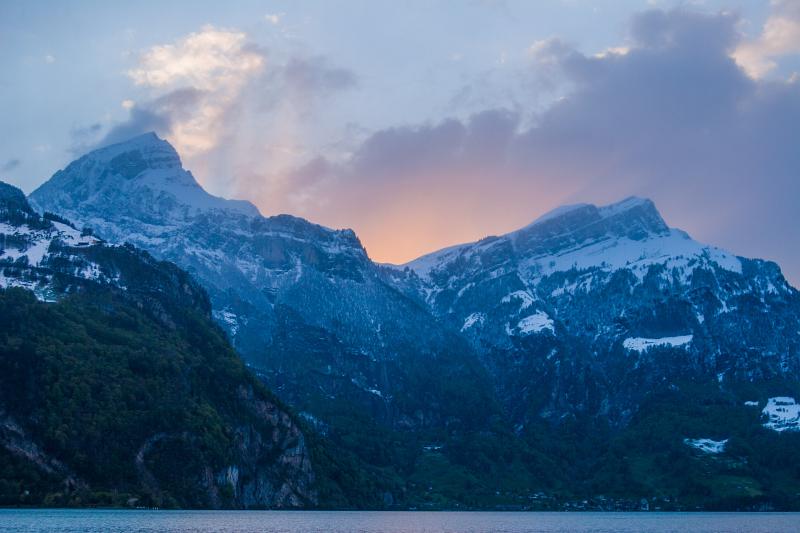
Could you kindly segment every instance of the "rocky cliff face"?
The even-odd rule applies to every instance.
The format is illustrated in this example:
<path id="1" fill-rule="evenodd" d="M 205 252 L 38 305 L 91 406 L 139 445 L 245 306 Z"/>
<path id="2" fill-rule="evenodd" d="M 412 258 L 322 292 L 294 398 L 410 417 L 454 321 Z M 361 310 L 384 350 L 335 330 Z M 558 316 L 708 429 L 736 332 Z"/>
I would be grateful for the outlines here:
<path id="1" fill-rule="evenodd" d="M 52 215 L 41 217 L 30 208 L 21 192 L 0 182 L 0 411 L 0 445 L 3 464 L 19 474 L 0 483 L 2 504 L 140 504 L 166 506 L 291 508 L 313 506 L 316 502 L 315 476 L 305 438 L 297 423 L 244 367 L 212 320 L 209 300 L 204 290 L 183 271 L 129 245 L 112 245 L 74 228 L 68 220 Z"/>

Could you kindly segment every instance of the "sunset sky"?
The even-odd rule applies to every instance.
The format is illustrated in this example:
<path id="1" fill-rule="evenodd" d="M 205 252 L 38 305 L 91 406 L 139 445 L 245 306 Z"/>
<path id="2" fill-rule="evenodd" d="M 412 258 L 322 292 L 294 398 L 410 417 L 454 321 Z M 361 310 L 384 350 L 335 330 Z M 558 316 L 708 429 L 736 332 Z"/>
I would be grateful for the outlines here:
<path id="1" fill-rule="evenodd" d="M 86 150 L 152 130 L 172 142 L 198 180 L 212 193 L 253 201 L 264 215 L 291 213 L 327 226 L 354 228 L 374 260 L 400 263 L 442 247 L 516 229 L 557 205 L 577 202 L 608 203 L 633 194 L 652 198 L 669 224 L 738 254 L 777 260 L 796 287 L 800 279 L 800 1 L 635 0 L 336 2 L 28 2 L 0 1 L 0 178 L 29 192 Z"/>

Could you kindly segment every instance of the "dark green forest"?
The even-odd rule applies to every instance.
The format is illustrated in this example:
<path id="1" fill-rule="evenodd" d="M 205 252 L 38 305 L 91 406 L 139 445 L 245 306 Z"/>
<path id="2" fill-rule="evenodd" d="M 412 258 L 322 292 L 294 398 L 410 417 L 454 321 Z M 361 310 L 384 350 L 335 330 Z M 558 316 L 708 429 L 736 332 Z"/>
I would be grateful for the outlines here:
<path id="1" fill-rule="evenodd" d="M 230 460 L 231 440 L 227 426 L 228 419 L 245 415 L 237 405 L 236 388 L 245 383 L 274 401 L 267 391 L 249 374 L 220 331 L 199 313 L 184 312 L 182 324 L 167 328 L 125 300 L 106 293 L 68 297 L 56 304 L 42 304 L 28 290 L 12 289 L 0 291 L 0 383 L 3 412 L 20 421 L 31 421 L 25 428 L 46 454 L 58 458 L 79 481 L 71 486 L 53 486 L 56 479 L 13 459 L 6 452 L 0 472 L 0 501 L 5 505 L 20 503 L 55 505 L 120 505 L 132 497 L 141 497 L 132 448 L 159 432 L 193 434 L 192 445 L 181 450 L 167 447 L 149 459 L 155 464 L 164 463 L 188 470 L 194 461 L 219 466 Z M 165 503 L 175 506 L 200 506 L 204 505 L 178 470 L 166 480 Z"/>

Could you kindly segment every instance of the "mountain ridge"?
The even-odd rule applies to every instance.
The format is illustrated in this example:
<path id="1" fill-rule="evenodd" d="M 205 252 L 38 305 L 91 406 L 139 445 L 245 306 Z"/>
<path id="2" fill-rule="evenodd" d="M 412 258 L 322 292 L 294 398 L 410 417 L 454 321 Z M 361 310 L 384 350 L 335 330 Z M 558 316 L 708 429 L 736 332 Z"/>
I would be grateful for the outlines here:
<path id="1" fill-rule="evenodd" d="M 542 257 L 563 255 L 568 246 L 556 242 L 561 239 L 574 248 L 580 248 L 590 238 L 617 239 L 626 238 L 632 241 L 642 241 L 650 238 L 670 236 L 677 241 L 689 241 L 699 249 L 706 249 L 727 262 L 728 266 L 736 270 L 734 255 L 713 246 L 696 243 L 685 231 L 668 227 L 650 198 L 629 197 L 620 201 L 603 206 L 596 206 L 592 204 L 577 204 L 558 207 L 544 214 L 528 225 L 498 236 L 491 236 L 475 241 L 447 247 L 424 255 L 403 264 L 387 266 L 403 269 L 407 267 L 423 277 L 437 263 L 441 263 L 449 256 L 483 247 L 496 246 L 498 242 L 508 241 L 515 253 L 534 253 L 538 251 Z M 605 231 L 597 235 L 580 235 L 596 227 Z M 622 224 L 614 224 L 615 219 L 625 219 Z"/>
<path id="2" fill-rule="evenodd" d="M 248 216 L 259 216 L 268 219 L 301 221 L 330 232 L 340 232 L 358 238 L 351 228 L 335 229 L 313 223 L 304 218 L 285 213 L 263 217 L 255 205 L 246 200 L 232 200 L 211 195 L 205 191 L 189 172 L 183 171 L 179 156 L 170 143 L 160 138 L 153 132 L 147 132 L 131 139 L 95 149 L 66 167 L 32 192 L 28 198 L 32 206 L 43 212 L 44 207 L 38 203 L 54 203 L 58 201 L 47 197 L 49 188 L 68 188 L 68 183 L 59 183 L 61 177 L 73 165 L 88 158 L 110 164 L 112 160 L 127 153 L 143 151 L 145 160 L 152 169 L 180 169 L 175 175 L 187 186 L 195 190 L 200 190 L 207 199 L 194 207 L 213 209 L 231 209 Z M 578 214 L 585 215 L 587 211 L 595 215 L 596 220 L 591 220 L 591 225 L 631 211 L 641 211 L 648 220 L 644 220 L 645 225 L 652 224 L 656 231 L 674 230 L 688 237 L 685 231 L 667 226 L 651 199 L 637 196 L 630 196 L 606 205 L 581 203 L 558 206 L 544 213 L 526 225 L 498 236 L 490 236 L 474 241 L 451 245 L 422 255 L 404 263 L 376 263 L 382 266 L 399 268 L 412 267 L 428 258 L 450 251 L 501 238 L 513 238 L 513 242 L 524 241 L 531 230 L 540 229 L 546 223 L 552 226 L 555 220 L 569 219 Z M 165 174 L 155 176 L 146 183 L 150 186 L 159 180 L 170 181 L 174 176 Z M 93 203 L 84 197 L 81 204 L 84 209 Z M 163 191 L 177 197 L 176 191 L 164 187 Z M 67 203 L 67 209 L 62 208 L 61 214 L 68 218 L 69 211 Z M 141 167 L 134 165 L 132 171 L 141 173 Z M 709 245 L 700 245 L 712 249 L 719 249 Z M 728 252 L 721 250 L 724 254 L 734 256 Z"/>

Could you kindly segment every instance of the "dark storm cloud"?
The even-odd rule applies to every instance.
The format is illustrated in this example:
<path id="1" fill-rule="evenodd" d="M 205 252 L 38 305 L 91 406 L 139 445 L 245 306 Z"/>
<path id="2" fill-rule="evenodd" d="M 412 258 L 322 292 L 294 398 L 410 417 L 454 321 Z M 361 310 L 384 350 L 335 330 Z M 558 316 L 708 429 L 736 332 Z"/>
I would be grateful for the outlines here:
<path id="1" fill-rule="evenodd" d="M 466 121 L 452 119 L 431 125 L 400 127 L 380 131 L 372 135 L 359 147 L 352 161 L 352 175 L 356 178 L 372 179 L 373 176 L 388 175 L 393 179 L 411 178 L 414 174 L 422 171 L 445 170 L 478 166 L 496 168 L 505 164 L 508 149 L 515 137 L 519 118 L 518 114 L 507 110 L 488 110 L 476 114 Z"/>
<path id="2" fill-rule="evenodd" d="M 368 207 L 379 211 L 393 202 L 396 182 L 420 188 L 420 194 L 442 196 L 433 205 L 441 209 L 441 220 L 497 215 L 489 204 L 504 201 L 503 210 L 541 210 L 540 201 L 549 194 L 568 200 L 607 202 L 632 194 L 652 196 L 669 222 L 685 227 L 697 237 L 725 246 L 737 253 L 779 260 L 796 283 L 800 276 L 800 230 L 797 205 L 800 198 L 800 82 L 752 80 L 730 57 L 740 39 L 735 15 L 709 15 L 685 10 L 644 12 L 632 18 L 628 53 L 585 55 L 557 40 L 535 46 L 539 69 L 559 78 L 553 82 L 568 87 L 564 97 L 532 119 L 510 111 L 486 111 L 465 121 L 452 119 L 429 125 L 387 129 L 373 134 L 357 149 L 352 159 L 339 169 L 332 203 L 347 205 L 348 197 L 365 198 L 364 187 L 375 193 Z M 475 211 L 473 203 L 459 204 L 459 191 L 476 186 L 487 202 L 486 215 Z M 497 191 L 513 191 L 528 201 L 499 197 Z"/>

